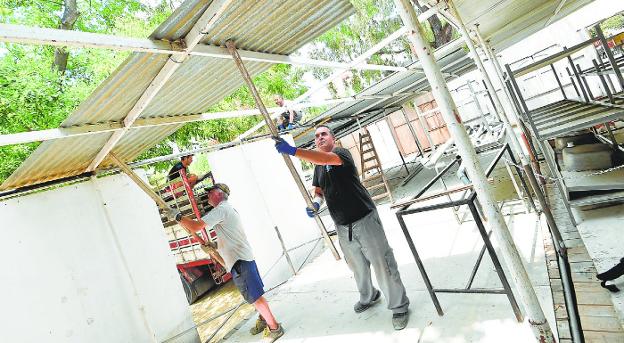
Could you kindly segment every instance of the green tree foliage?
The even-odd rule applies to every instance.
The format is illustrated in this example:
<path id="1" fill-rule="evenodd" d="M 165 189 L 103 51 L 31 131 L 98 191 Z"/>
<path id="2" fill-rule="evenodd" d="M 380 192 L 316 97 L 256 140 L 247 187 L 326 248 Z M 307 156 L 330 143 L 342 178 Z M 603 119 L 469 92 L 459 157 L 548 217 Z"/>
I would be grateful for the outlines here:
<path id="1" fill-rule="evenodd" d="M 127 57 L 129 53 L 98 49 L 69 49 L 67 69 L 60 73 L 54 67 L 54 48 L 47 46 L 0 44 L 0 134 L 23 132 L 55 128 Z M 347 63 L 402 26 L 392 0 L 351 0 L 358 13 L 326 33 L 305 49 L 314 58 Z M 76 0 L 78 16 L 72 27 L 75 30 L 145 38 L 169 16 L 180 0 Z M 262 119 L 258 115 L 187 124 L 167 139 L 140 155 L 139 160 L 173 153 L 175 147 L 181 150 L 230 141 Z M 42 27 L 60 28 L 65 0 L 0 0 L 0 22 Z M 319 68 L 307 69 L 285 65 L 276 65 L 253 79 L 267 106 L 273 106 L 273 94 L 281 94 L 287 99 L 294 99 L 305 91 L 302 74 L 311 71 L 320 80 L 333 71 Z M 0 147 L 0 182 L 7 178 L 34 150 L 38 143 Z M 409 45 L 402 39 L 398 39 L 370 59 L 369 63 L 392 65 L 406 65 L 412 61 Z M 243 87 L 205 111 L 225 111 L 254 108 L 255 104 L 248 89 Z M 347 87 L 356 92 L 383 77 L 384 73 L 377 71 L 360 71 L 354 73 Z M 425 25 L 430 42 L 442 45 L 447 27 L 443 21 L 435 25 Z M 309 119 L 324 111 L 324 106 L 303 111 L 304 119 Z M 151 166 L 153 172 L 161 175 L 169 168 L 170 162 Z M 202 161 L 202 169 L 208 164 Z"/>
<path id="2" fill-rule="evenodd" d="M 0 49 L 0 133 L 4 134 L 56 128 L 117 66 L 128 54 L 105 50 L 87 49 L 77 49 L 71 50 L 66 73 L 61 73 L 52 68 L 54 61 L 54 48 L 47 46 L 38 46 L 11 44 L 1 44 Z M 106 33 L 115 33 L 119 31 L 129 31 L 126 22 L 137 22 L 133 29 L 138 36 L 145 36 L 149 29 L 157 24 L 158 13 L 162 11 L 160 7 L 148 8 L 137 0 L 115 1 L 91 1 L 86 0 L 77 2 L 79 15 L 74 27 L 82 31 Z M 59 28 L 63 6 L 62 0 L 46 1 L 4 0 L 0 4 L 0 22 L 5 23 L 44 27 Z M 0 147 L 0 182 L 7 178 L 38 145 L 33 144 Z M 153 14 L 154 20 L 137 20 L 136 15 L 141 12 Z"/>
<path id="3" fill-rule="evenodd" d="M 402 21 L 395 7 L 393 0 L 351 0 L 356 10 L 356 14 L 327 32 L 315 41 L 311 55 L 317 58 L 335 61 L 348 62 L 357 57 L 403 26 Z M 367 63 L 390 65 L 406 65 L 414 61 L 407 39 L 397 39 L 369 59 Z M 424 25 L 426 37 L 432 44 L 434 48 L 443 45 L 458 35 L 451 28 L 449 24 L 434 16 Z M 365 70 L 354 72 L 352 77 L 345 83 L 355 94 L 390 73 L 389 72 Z M 313 70 L 316 77 L 321 78 L 327 77 L 333 71 L 317 68 Z M 420 11 L 428 10 L 428 7 L 418 5 L 415 10 Z"/>
<path id="4" fill-rule="evenodd" d="M 70 49 L 67 70 L 63 73 L 54 69 L 54 47 L 11 44 L 0 44 L 0 134 L 5 134 L 57 128 L 93 90 L 127 57 L 129 53 L 98 49 Z M 73 28 L 80 31 L 111 34 L 123 36 L 146 37 L 172 13 L 172 0 L 163 0 L 152 7 L 142 0 L 77 0 L 78 17 Z M 227 142 L 254 125 L 260 119 L 256 117 L 243 117 L 232 119 L 217 120 L 186 125 L 168 139 L 142 154 L 139 159 L 149 158 L 172 153 L 173 144 L 184 150 L 208 141 Z M 63 0 L 0 0 L 0 22 L 30 26 L 58 28 L 63 14 Z M 293 98 L 305 91 L 300 85 L 301 71 L 286 65 L 277 65 L 254 79 L 267 104 L 272 104 L 272 95 L 278 92 L 287 98 Z M 4 181 L 37 147 L 38 143 L 0 147 L 0 182 Z M 250 92 L 244 87 L 206 111 L 225 111 L 255 107 Z M 163 163 L 155 166 L 158 172 L 168 169 L 169 163 Z"/>

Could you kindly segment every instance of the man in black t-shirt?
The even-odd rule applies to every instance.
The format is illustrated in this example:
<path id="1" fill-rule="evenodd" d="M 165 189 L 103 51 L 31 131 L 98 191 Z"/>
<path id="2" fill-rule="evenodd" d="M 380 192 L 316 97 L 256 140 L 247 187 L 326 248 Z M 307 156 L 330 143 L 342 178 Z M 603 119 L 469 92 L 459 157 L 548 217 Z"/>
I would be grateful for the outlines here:
<path id="1" fill-rule="evenodd" d="M 188 168 L 193 161 L 193 155 L 186 155 L 181 157 L 180 161 L 173 166 L 170 170 L 167 177 L 168 181 L 172 181 L 180 176 L 180 170 L 184 170 L 189 184 L 192 188 L 198 181 L 198 177 L 194 174 L 188 173 Z M 181 182 L 177 182 L 171 185 L 173 189 L 177 188 L 183 184 Z"/>
<path id="2" fill-rule="evenodd" d="M 335 136 L 329 127 L 322 125 L 317 127 L 315 134 L 315 142 L 318 150 L 297 149 L 280 138 L 275 145 L 278 152 L 296 157 L 315 164 L 313 183 L 315 187 L 314 208 L 305 208 L 308 215 L 313 218 L 325 199 L 330 215 L 335 223 L 340 245 L 348 265 L 352 271 L 361 297 L 354 307 L 356 313 L 366 310 L 379 300 L 381 292 L 373 287 L 370 266 L 374 268 L 377 281 L 388 303 L 388 307 L 393 313 L 392 323 L 396 330 L 401 330 L 407 325 L 409 300 L 406 295 L 406 291 L 401 279 L 393 252 L 387 241 L 385 233 L 372 198 L 360 181 L 354 161 L 348 150 L 340 147 L 335 147 Z"/>

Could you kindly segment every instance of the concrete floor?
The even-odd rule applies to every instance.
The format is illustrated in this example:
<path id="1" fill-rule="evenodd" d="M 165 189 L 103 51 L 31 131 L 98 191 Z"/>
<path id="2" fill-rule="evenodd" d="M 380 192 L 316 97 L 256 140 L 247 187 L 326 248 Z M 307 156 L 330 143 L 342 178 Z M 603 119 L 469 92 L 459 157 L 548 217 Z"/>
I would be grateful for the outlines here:
<path id="1" fill-rule="evenodd" d="M 352 307 L 358 296 L 352 275 L 344 261 L 335 261 L 327 250 L 304 268 L 298 276 L 267 296 L 277 319 L 284 325 L 286 333 L 280 342 L 342 342 L 356 341 L 461 343 L 466 342 L 531 342 L 535 339 L 527 323 L 517 323 L 505 295 L 443 294 L 438 295 L 446 315 L 440 317 L 436 313 L 394 213 L 386 202 L 378 207 L 390 244 L 393 248 L 411 303 L 411 317 L 407 329 L 394 332 L 391 323 L 391 312 L 385 309 L 385 301 L 361 314 L 354 313 Z M 464 287 L 482 244 L 474 223 L 470 220 L 459 226 L 450 209 L 406 216 L 408 226 L 434 287 L 456 288 Z M 515 213 L 506 219 L 550 323 L 555 322 L 545 263 L 540 223 L 533 213 L 526 214 L 522 203 L 515 201 L 505 206 L 504 213 Z M 479 270 L 473 287 L 501 287 L 490 259 L 486 256 Z M 399 198 L 415 194 L 436 172 L 425 169 L 405 187 L 395 189 L 393 193 Z M 247 332 L 254 323 L 255 315 L 249 320 L 230 333 L 227 342 L 254 342 L 262 339 Z M 497 194 L 513 194 L 511 183 L 504 180 L 504 172 L 499 171 L 494 183 Z M 484 155 L 485 165 L 492 154 Z M 456 182 L 451 175 L 448 182 Z M 394 173 L 401 174 L 396 167 Z"/>
<path id="2" fill-rule="evenodd" d="M 624 232 L 624 205 L 618 205 L 583 211 L 575 211 L 576 217 L 581 219 L 577 226 L 579 232 L 588 251 L 594 262 L 598 273 L 604 272 L 618 263 L 620 259 L 624 257 L 624 246 L 623 242 Z M 624 277 L 620 277 L 609 284 L 614 284 L 620 288 L 620 293 L 610 293 L 611 298 L 621 324 L 624 328 Z"/>

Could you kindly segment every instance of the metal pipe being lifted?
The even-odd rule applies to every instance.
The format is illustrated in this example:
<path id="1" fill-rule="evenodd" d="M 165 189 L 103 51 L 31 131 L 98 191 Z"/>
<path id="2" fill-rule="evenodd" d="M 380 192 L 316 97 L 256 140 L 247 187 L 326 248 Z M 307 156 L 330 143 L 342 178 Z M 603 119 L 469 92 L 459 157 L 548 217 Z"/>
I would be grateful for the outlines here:
<path id="1" fill-rule="evenodd" d="M 357 65 L 362 63 L 389 44 L 405 34 L 407 30 L 405 27 L 402 27 L 391 34 L 365 52 L 348 63 L 348 66 Z M 337 70 L 314 87 L 309 89 L 303 94 L 295 99 L 292 103 L 296 104 L 302 102 L 314 93 L 323 88 L 332 81 L 342 75 L 347 69 L 337 69 Z M 262 121 L 242 134 L 238 136 L 238 139 L 242 139 L 252 134 L 266 124 Z"/>
<path id="2" fill-rule="evenodd" d="M 500 245 L 500 249 L 512 278 L 515 283 L 520 298 L 527 312 L 527 318 L 538 342 L 556 343 L 555 338 L 540 306 L 537 296 L 526 271 L 523 262 L 503 217 L 499 210 L 483 169 L 478 160 L 473 146 L 464 126 L 457 119 L 457 109 L 449 91 L 439 67 L 434 59 L 428 42 L 424 37 L 424 33 L 410 0 L 395 0 L 396 7 L 404 23 L 411 30 L 407 37 L 413 45 L 424 70 L 427 78 L 431 84 L 432 91 L 443 117 L 456 144 L 470 178 L 483 207 L 484 213 L 493 232 Z"/>
<path id="3" fill-rule="evenodd" d="M 273 137 L 279 137 L 279 133 L 274 123 L 262 101 L 252 79 L 237 52 L 235 44 L 232 40 L 227 40 L 226 45 L 232 57 L 251 93 L 257 106 L 261 113 Z M 282 154 L 283 159 L 289 170 L 307 206 L 313 208 L 312 200 L 301 179 L 290 157 L 290 156 Z M 314 217 L 321 233 L 336 260 L 340 260 L 340 256 L 337 250 L 329 236 L 325 227 L 318 214 L 314 216 Z"/>

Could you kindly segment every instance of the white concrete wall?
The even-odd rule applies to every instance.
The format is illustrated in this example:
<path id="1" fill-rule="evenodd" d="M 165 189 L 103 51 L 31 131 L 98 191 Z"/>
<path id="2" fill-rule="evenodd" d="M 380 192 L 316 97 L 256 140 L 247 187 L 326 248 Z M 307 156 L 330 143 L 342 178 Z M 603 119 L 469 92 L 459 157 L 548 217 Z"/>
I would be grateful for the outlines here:
<path id="1" fill-rule="evenodd" d="M 126 175 L 116 175 L 0 202 L 0 234 L 3 244 L 0 254 L 0 305 L 0 342 L 161 342 L 192 326 L 192 319 L 155 205 Z M 195 329 L 175 342 L 200 342 Z"/>
<path id="2" fill-rule="evenodd" d="M 235 209 L 240 213 L 245 231 L 253 250 L 260 273 L 267 289 L 287 280 L 292 274 L 284 258 L 280 258 L 283 252 L 274 228 L 278 227 L 288 249 L 292 248 L 319 237 L 320 232 L 313 219 L 308 217 L 305 212 L 306 205 L 280 154 L 275 151 L 273 140 L 268 139 L 210 153 L 208 158 L 216 182 L 226 183 L 230 187 L 231 193 L 229 200 Z M 301 265 L 314 247 L 313 242 L 290 252 L 295 268 Z M 300 161 L 293 158 L 294 163 L 301 176 Z M 284 137 L 292 142 L 291 136 L 284 136 Z M 317 246 L 323 246 L 321 241 Z"/>

